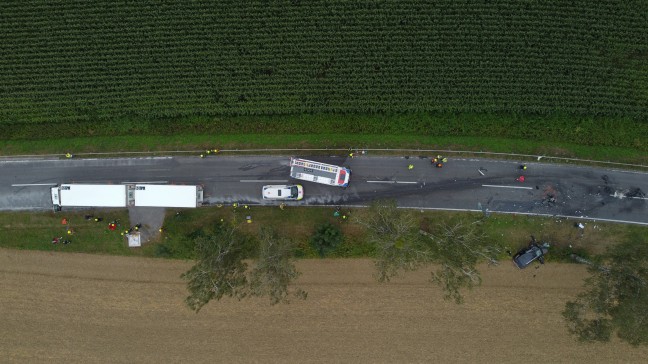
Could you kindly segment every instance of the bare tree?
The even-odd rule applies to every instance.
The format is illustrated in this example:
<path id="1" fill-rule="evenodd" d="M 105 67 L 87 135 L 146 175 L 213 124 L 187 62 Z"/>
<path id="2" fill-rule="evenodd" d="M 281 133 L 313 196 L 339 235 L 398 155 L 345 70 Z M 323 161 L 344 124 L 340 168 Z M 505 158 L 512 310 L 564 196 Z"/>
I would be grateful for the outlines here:
<path id="1" fill-rule="evenodd" d="M 272 304 L 276 304 L 282 302 L 288 302 L 289 290 L 290 283 L 296 279 L 300 274 L 296 269 L 294 262 L 293 256 L 295 249 L 295 244 L 291 241 L 285 238 L 278 237 L 271 229 L 266 228 L 261 230 L 258 259 L 255 266 L 251 272 L 250 285 L 251 294 L 255 296 L 269 296 Z M 301 289 L 297 288 L 293 293 L 297 297 L 303 299 L 307 298 L 307 293 Z"/>

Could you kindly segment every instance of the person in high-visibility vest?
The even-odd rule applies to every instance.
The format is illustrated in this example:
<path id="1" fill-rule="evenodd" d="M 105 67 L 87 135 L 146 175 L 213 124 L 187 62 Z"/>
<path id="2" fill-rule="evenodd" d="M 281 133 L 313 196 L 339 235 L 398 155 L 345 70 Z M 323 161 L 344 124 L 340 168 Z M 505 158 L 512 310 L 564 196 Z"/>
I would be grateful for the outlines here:
<path id="1" fill-rule="evenodd" d="M 68 153 L 65 154 L 66 158 L 71 158 L 74 156 L 72 154 L 68 152 Z"/>
<path id="2" fill-rule="evenodd" d="M 409 164 L 408 167 L 409 170 L 411 170 L 415 167 L 414 166 L 413 164 Z"/>

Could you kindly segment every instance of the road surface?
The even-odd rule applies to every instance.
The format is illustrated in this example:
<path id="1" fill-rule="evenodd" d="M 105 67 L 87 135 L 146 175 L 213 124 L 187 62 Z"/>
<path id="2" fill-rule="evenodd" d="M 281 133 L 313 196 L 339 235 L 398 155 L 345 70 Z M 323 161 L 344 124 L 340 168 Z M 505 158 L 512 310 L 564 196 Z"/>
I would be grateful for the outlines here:
<path id="1" fill-rule="evenodd" d="M 428 158 L 412 157 L 363 156 L 353 158 L 317 156 L 310 159 L 350 167 L 352 171 L 350 186 L 345 189 L 300 181 L 306 191 L 304 200 L 290 204 L 319 205 L 365 205 L 378 198 L 395 198 L 402 207 L 434 209 L 486 210 L 496 212 L 546 214 L 648 224 L 648 173 L 579 166 L 537 163 L 527 163 L 527 171 L 519 170 L 520 162 L 467 158 L 453 158 L 441 168 L 434 168 Z M 274 204 L 261 200 L 261 187 L 266 184 L 281 184 L 298 182 L 289 177 L 289 156 L 234 156 L 218 155 L 202 159 L 197 157 L 169 157 L 49 160 L 0 160 L 0 210 L 51 210 L 49 187 L 62 183 L 157 183 L 200 184 L 204 186 L 206 199 L 210 204 L 223 203 Z M 525 182 L 515 180 L 521 175 L 525 176 Z M 408 169 L 410 163 L 414 168 Z"/>

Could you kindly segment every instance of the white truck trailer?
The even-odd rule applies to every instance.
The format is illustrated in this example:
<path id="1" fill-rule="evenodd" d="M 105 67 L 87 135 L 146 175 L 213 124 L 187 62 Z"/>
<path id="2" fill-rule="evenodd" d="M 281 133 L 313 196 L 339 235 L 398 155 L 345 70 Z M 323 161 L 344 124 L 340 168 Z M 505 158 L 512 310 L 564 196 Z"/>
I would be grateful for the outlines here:
<path id="1" fill-rule="evenodd" d="M 52 202 L 56 211 L 64 207 L 179 207 L 194 208 L 200 206 L 203 200 L 203 190 L 201 186 L 171 185 L 125 184 L 115 185 L 93 184 L 63 184 L 51 189 Z"/>
<path id="2" fill-rule="evenodd" d="M 159 185 L 150 184 L 146 185 L 135 185 L 134 198 L 135 206 L 140 207 L 164 207 L 187 208 L 195 208 L 201 205 L 203 200 L 203 190 L 201 186 L 189 185 Z"/>

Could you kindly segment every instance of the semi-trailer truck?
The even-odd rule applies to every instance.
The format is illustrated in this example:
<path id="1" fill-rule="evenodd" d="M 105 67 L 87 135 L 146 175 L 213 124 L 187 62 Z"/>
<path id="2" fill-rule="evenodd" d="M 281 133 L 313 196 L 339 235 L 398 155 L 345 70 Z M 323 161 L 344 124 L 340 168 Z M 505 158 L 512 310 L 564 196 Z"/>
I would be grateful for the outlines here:
<path id="1" fill-rule="evenodd" d="M 136 184 L 109 185 L 103 184 L 62 184 L 51 189 L 52 202 L 55 210 L 59 210 L 65 207 L 165 207 L 194 208 L 200 206 L 203 201 L 203 187 L 198 185 L 170 185 Z"/>

